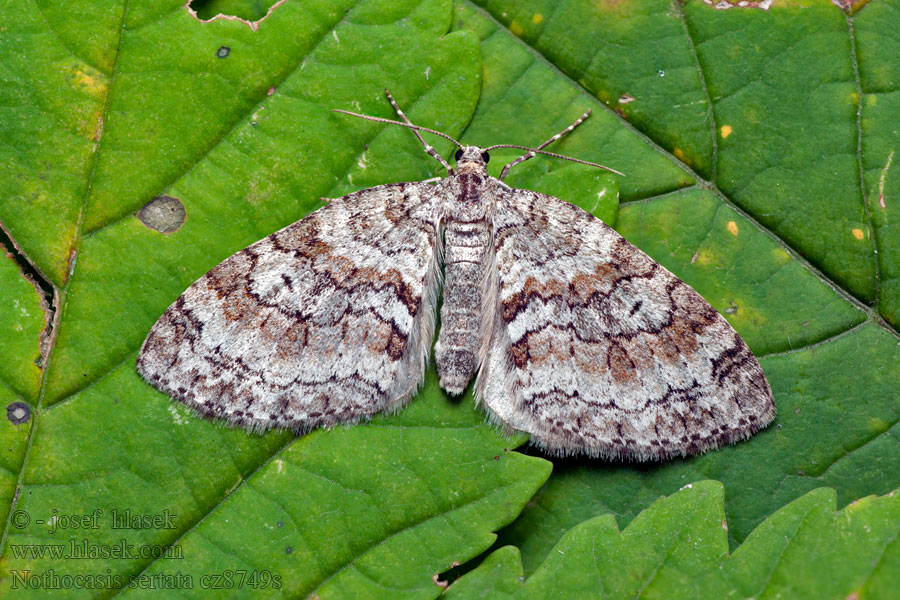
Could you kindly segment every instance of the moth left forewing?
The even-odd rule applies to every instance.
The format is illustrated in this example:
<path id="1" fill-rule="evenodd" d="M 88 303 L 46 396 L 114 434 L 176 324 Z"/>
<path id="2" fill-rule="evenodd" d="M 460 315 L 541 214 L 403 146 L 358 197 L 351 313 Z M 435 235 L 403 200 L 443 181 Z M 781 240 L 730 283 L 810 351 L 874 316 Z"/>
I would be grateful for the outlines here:
<path id="1" fill-rule="evenodd" d="M 480 371 L 476 392 L 495 421 L 530 434 L 533 441 L 555 454 L 574 454 L 642 460 L 652 460 L 693 454 L 747 437 L 775 418 L 770 389 L 753 354 L 729 324 L 696 292 L 593 216 L 559 199 L 525 190 L 514 190 L 496 206 L 494 217 L 497 289 L 491 341 Z"/>
<path id="2" fill-rule="evenodd" d="M 232 255 L 194 283 L 155 323 L 138 355 L 138 370 L 148 382 L 199 412 L 256 430 L 281 427 L 304 431 L 317 426 L 353 422 L 381 411 L 399 409 L 421 384 L 434 327 L 434 311 L 439 276 L 436 198 L 434 187 L 412 183 L 379 186 L 337 198 L 313 214 Z"/>

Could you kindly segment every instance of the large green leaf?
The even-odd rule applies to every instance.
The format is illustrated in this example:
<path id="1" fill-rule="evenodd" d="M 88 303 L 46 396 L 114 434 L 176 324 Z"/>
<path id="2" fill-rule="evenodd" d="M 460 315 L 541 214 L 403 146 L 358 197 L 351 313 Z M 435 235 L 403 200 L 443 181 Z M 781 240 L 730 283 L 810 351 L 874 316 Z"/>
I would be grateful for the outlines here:
<path id="1" fill-rule="evenodd" d="M 435 597 L 442 591 L 430 577 L 486 550 L 501 526 L 500 542 L 518 545 L 526 572 L 534 571 L 564 534 L 583 520 L 611 513 L 622 528 L 645 507 L 691 482 L 716 478 L 724 487 L 729 542 L 739 544 L 770 514 L 823 484 L 835 488 L 838 505 L 900 487 L 898 349 L 900 236 L 890 217 L 897 184 L 897 62 L 897 0 L 875 0 L 854 16 L 823 0 L 719 11 L 698 0 L 683 5 L 662 0 L 451 3 L 447 0 L 281 2 L 212 0 L 194 16 L 177 0 L 158 3 L 122 1 L 90 5 L 5 3 L 0 34 L 2 161 L 0 224 L 19 250 L 0 264 L 0 395 L 31 407 L 28 421 L 0 426 L 3 529 L 0 586 L 45 594 L 49 576 L 104 576 L 92 587 L 68 585 L 66 592 L 87 597 L 180 582 L 182 595 L 201 595 L 203 576 L 244 571 L 258 576 L 220 593 Z M 152 323 L 190 283 L 224 257 L 321 206 L 320 198 L 391 181 L 422 180 L 441 172 L 407 131 L 329 113 L 335 107 L 391 117 L 382 88 L 389 87 L 414 121 L 474 143 L 537 144 L 593 108 L 593 117 L 552 149 L 622 170 L 625 179 L 557 161 L 535 159 L 510 174 L 510 184 L 552 193 L 592 211 L 698 290 L 733 324 L 760 358 L 780 410 L 777 423 L 749 441 L 690 460 L 648 466 L 557 459 L 548 482 L 549 462 L 512 451 L 524 438 L 507 439 L 487 426 L 468 395 L 457 403 L 440 392 L 430 371 L 425 390 L 399 415 L 297 438 L 285 433 L 252 436 L 197 418 L 143 382 L 134 371 L 134 356 Z M 71 560 L 48 551 L 72 538 L 98 550 L 130 544 L 138 555 Z M 55 313 L 18 269 L 27 262 L 59 294 Z M 161 526 L 112 528 L 112 512 L 169 517 Z M 72 528 L 73 518 L 97 515 L 97 528 Z M 887 512 L 878 535 L 896 530 L 896 514 Z M 497 153 L 490 164 L 495 174 L 514 153 Z M 213 18 L 221 10 L 247 20 Z"/>
<path id="2" fill-rule="evenodd" d="M 824 488 L 806 494 L 766 519 L 733 554 L 729 554 L 722 485 L 714 481 L 692 483 L 671 497 L 658 499 L 620 532 L 613 517 L 603 516 L 584 522 L 566 534 L 535 573 L 525 580 L 516 547 L 505 547 L 489 555 L 481 566 L 449 587 L 446 597 L 450 600 L 461 598 L 553 598 L 563 589 L 567 598 L 641 599 L 752 598 L 830 599 L 894 597 L 900 582 L 900 546 L 896 542 L 900 527 L 900 495 L 864 498 L 837 513 L 835 492 Z"/>

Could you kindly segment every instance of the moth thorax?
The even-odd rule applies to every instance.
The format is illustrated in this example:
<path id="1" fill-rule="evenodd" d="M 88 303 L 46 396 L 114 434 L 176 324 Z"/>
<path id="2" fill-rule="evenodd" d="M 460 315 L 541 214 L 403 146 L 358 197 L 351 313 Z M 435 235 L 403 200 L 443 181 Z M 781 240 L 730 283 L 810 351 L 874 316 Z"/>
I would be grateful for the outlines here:
<path id="1" fill-rule="evenodd" d="M 447 193 L 444 204 L 444 212 L 446 221 L 467 222 L 484 221 L 489 215 L 493 206 L 495 186 L 486 174 L 470 173 L 458 173 L 448 182 Z"/>

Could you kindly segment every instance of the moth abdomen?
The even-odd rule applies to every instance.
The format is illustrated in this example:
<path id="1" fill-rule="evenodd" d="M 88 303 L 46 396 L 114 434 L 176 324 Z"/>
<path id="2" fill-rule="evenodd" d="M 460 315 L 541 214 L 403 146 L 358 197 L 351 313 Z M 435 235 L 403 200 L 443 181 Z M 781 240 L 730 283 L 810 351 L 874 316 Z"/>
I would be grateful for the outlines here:
<path id="1" fill-rule="evenodd" d="M 447 224 L 445 232 L 445 272 L 440 334 L 435 350 L 437 368 L 440 378 L 441 387 L 453 394 L 462 393 L 478 366 L 483 324 L 483 281 L 489 264 L 490 240 L 490 226 L 487 221 L 461 222 L 451 220 Z"/>

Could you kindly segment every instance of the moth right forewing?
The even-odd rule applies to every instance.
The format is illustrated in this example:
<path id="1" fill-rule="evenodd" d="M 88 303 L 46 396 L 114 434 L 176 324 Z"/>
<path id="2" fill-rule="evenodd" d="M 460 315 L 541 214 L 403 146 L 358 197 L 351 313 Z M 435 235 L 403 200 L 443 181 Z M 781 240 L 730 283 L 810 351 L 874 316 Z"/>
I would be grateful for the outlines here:
<path id="1" fill-rule="evenodd" d="M 554 454 L 576 454 L 641 460 L 666 458 L 695 453 L 744 438 L 770 422 L 774 415 L 771 391 L 754 356 L 726 321 L 696 292 L 592 215 L 558 199 L 525 190 L 514 190 L 509 202 L 499 204 L 494 222 L 499 289 L 496 324 L 491 346 L 478 386 L 479 395 L 495 419 L 531 434 L 532 440 Z"/>

